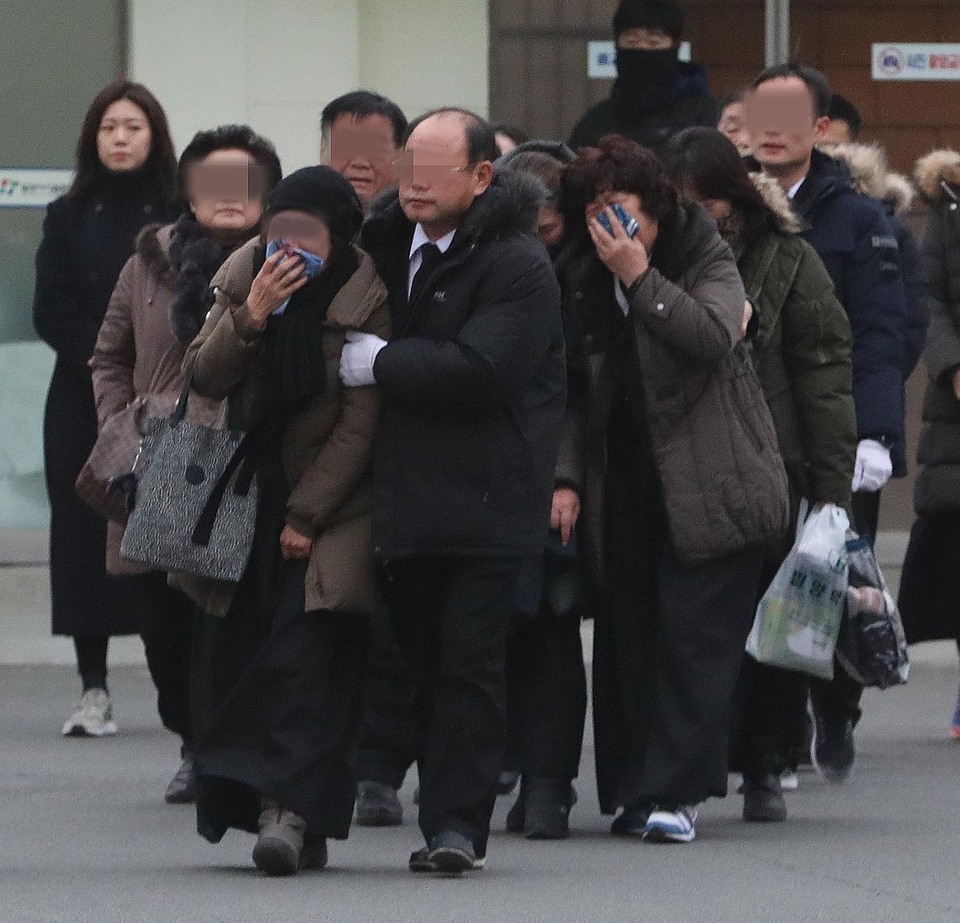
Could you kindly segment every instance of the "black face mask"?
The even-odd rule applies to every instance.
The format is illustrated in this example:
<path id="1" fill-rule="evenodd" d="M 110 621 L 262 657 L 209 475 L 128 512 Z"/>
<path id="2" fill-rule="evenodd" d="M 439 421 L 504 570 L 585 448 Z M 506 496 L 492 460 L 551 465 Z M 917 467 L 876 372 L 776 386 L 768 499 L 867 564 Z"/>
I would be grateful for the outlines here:
<path id="1" fill-rule="evenodd" d="M 645 109 L 649 107 L 648 99 L 651 103 L 655 100 L 662 104 L 664 91 L 670 88 L 680 71 L 680 66 L 675 47 L 666 50 L 652 51 L 629 49 L 618 49 L 616 62 L 618 74 L 613 93 L 614 98 L 630 108 Z"/>

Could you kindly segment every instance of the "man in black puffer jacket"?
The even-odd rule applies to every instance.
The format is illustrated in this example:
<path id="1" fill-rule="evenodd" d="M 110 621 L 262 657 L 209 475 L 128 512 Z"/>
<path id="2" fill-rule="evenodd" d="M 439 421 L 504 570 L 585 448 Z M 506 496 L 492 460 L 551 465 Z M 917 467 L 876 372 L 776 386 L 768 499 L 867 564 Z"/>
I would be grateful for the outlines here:
<path id="1" fill-rule="evenodd" d="M 373 257 L 389 291 L 394 338 L 389 344 L 368 335 L 351 336 L 341 359 L 341 377 L 347 387 L 378 383 L 384 398 L 375 455 L 375 545 L 389 576 L 391 606 L 414 678 L 417 755 L 421 782 L 420 825 L 428 845 L 411 856 L 412 870 L 458 872 L 482 866 L 503 756 L 505 703 L 504 672 L 505 639 L 522 562 L 541 552 L 546 538 L 565 399 L 565 361 L 558 285 L 547 254 L 534 233 L 541 197 L 528 180 L 509 173 L 494 175 L 495 136 L 487 122 L 465 110 L 447 109 L 426 115 L 410 126 L 399 163 L 399 197 L 380 208 L 363 229 L 362 245 Z"/>

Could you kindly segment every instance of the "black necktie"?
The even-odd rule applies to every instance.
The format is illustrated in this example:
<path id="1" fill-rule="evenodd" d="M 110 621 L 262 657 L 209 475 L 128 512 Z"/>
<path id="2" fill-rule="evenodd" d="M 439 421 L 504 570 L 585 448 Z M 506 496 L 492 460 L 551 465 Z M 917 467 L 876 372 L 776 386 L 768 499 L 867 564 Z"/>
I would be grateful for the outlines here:
<path id="1" fill-rule="evenodd" d="M 434 243 L 426 243 L 421 246 L 419 250 L 422 262 L 414 277 L 410 291 L 409 304 L 414 304 L 421 296 L 428 280 L 442 260 L 443 254 Z"/>

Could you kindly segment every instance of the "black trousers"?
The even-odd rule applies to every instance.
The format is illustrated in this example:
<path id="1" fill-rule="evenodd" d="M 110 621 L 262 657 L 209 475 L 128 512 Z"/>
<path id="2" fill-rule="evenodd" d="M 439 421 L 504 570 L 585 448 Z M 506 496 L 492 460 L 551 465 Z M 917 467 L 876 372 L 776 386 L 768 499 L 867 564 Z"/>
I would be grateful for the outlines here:
<path id="1" fill-rule="evenodd" d="M 357 756 L 358 779 L 381 782 L 397 790 L 401 787 L 408 770 L 415 760 L 414 747 L 413 688 L 405 659 L 400 648 L 393 619 L 386 613 L 378 613 L 371 618 L 368 648 L 363 722 Z"/>
<path id="2" fill-rule="evenodd" d="M 863 688 L 842 669 L 837 667 L 833 680 L 810 679 L 810 695 L 814 709 L 830 724 L 837 724 L 849 720 L 856 724 L 862 715 L 860 705 Z M 853 495 L 854 526 L 859 534 L 873 545 L 878 531 L 881 493 L 877 492 L 858 492 Z"/>
<path id="3" fill-rule="evenodd" d="M 250 660 L 197 741 L 196 768 L 200 783 L 197 807 L 198 831 L 212 842 L 218 842 L 229 827 L 256 832 L 263 797 L 305 818 L 308 837 L 346 839 L 352 819 L 357 785 L 354 756 L 361 711 L 367 624 L 363 615 L 304 610 L 305 561 L 282 563 L 271 586 L 275 597 L 268 616 L 271 623 L 269 635 Z M 239 598 L 223 622 L 262 620 L 265 613 L 251 611 L 251 600 Z M 216 661 L 206 664 L 209 671 L 218 670 Z"/>
<path id="4" fill-rule="evenodd" d="M 138 586 L 142 636 L 149 670 L 158 694 L 158 711 L 163 725 L 181 738 L 185 747 L 190 748 L 193 742 L 190 691 L 193 638 L 196 613 L 193 603 L 182 593 L 168 585 L 166 574 L 151 573 L 130 579 L 136 581 Z"/>
<path id="5" fill-rule="evenodd" d="M 607 586 L 595 613 L 593 701 L 598 789 L 603 813 L 614 813 L 618 807 L 695 804 L 727 792 L 730 716 L 746 639 L 752 624 L 764 550 L 751 548 L 699 566 L 684 566 L 673 553 L 657 467 L 630 415 L 623 412 L 611 423 L 604 528 Z"/>
<path id="6" fill-rule="evenodd" d="M 505 656 L 506 638 L 522 560 L 450 556 L 417 556 L 390 562 L 388 569 L 390 602 L 399 638 L 409 665 L 414 686 L 413 709 L 416 730 L 414 742 L 420 777 L 419 825 L 427 842 L 443 831 L 456 831 L 472 840 L 477 854 L 485 856 L 491 816 L 504 757 L 506 695 L 505 684 Z"/>
<path id="7" fill-rule="evenodd" d="M 505 768 L 533 777 L 570 780 L 577 777 L 581 758 L 587 701 L 586 680 L 580 634 L 580 616 L 557 617 L 545 604 L 536 618 L 519 615 L 514 617 L 507 640 L 506 672 L 507 682 L 507 742 Z"/>

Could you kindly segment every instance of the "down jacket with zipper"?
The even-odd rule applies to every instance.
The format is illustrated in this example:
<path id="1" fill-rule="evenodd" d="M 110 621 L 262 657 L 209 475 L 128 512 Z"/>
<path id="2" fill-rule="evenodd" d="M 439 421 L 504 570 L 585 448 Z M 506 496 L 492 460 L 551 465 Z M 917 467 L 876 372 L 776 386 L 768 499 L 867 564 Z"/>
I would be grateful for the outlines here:
<path id="1" fill-rule="evenodd" d="M 694 566 L 779 539 L 788 527 L 790 514 L 787 481 L 772 420 L 746 346 L 740 338 L 745 292 L 730 248 L 718 235 L 715 224 L 699 206 L 684 206 L 662 226 L 651 256 L 651 269 L 628 290 L 631 369 L 634 408 L 646 408 L 640 424 L 649 432 L 661 484 L 672 546 L 680 561 Z M 590 242 L 573 239 L 561 260 L 564 307 L 576 346 L 571 357 L 571 408 L 557 480 L 578 490 L 584 502 L 579 533 L 591 576 L 603 587 L 607 579 L 603 541 L 606 436 L 613 398 L 609 354 L 614 345 L 590 335 L 591 321 L 613 297 L 614 276 L 601 265 Z"/>
<path id="2" fill-rule="evenodd" d="M 377 387 L 342 388 L 339 377 L 340 356 L 348 331 L 358 331 L 386 337 L 390 331 L 385 289 L 369 256 L 358 251 L 359 266 L 333 299 L 323 321 L 323 348 L 329 386 L 285 422 L 281 435 L 281 453 L 285 477 L 291 488 L 286 522 L 313 541 L 305 585 L 306 611 L 369 612 L 379 605 L 378 587 L 374 571 L 371 533 L 370 458 L 380 401 Z M 246 301 L 264 255 L 260 239 L 254 239 L 232 254 L 214 278 L 216 301 L 200 333 L 188 349 L 183 366 L 198 394 L 218 400 L 228 399 L 234 418 L 250 422 L 263 386 L 263 334 L 251 325 Z M 235 585 L 178 576 L 175 583 L 210 613 L 223 615 L 228 610 Z"/>
<path id="3" fill-rule="evenodd" d="M 800 224 L 781 185 L 763 174 L 753 173 L 752 177 L 777 223 L 770 229 L 757 242 L 746 245 L 735 214 L 722 225 L 722 233 L 736 256 L 748 299 L 754 307 L 755 331 L 750 338 L 752 356 L 776 429 L 781 453 L 796 496 L 849 508 L 857 443 L 856 414 L 852 394 L 851 331 L 849 321 L 836 296 L 831 279 L 817 253 L 798 234 Z"/>
<path id="4" fill-rule="evenodd" d="M 362 245 L 373 257 L 389 292 L 394 339 L 377 354 L 374 371 L 383 401 L 375 454 L 375 534 L 378 553 L 386 559 L 416 554 L 437 554 L 528 557 L 542 551 L 547 533 L 566 388 L 564 344 L 558 285 L 548 254 L 534 232 L 542 191 L 525 176 L 499 170 L 488 190 L 476 199 L 458 228 L 450 248 L 411 305 L 407 296 L 410 252 L 415 226 L 404 214 L 396 192 L 381 201 L 362 231 Z"/>

